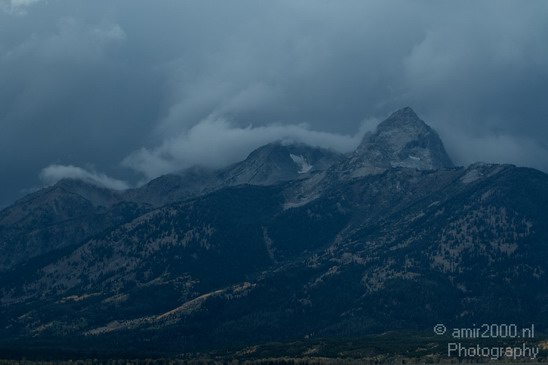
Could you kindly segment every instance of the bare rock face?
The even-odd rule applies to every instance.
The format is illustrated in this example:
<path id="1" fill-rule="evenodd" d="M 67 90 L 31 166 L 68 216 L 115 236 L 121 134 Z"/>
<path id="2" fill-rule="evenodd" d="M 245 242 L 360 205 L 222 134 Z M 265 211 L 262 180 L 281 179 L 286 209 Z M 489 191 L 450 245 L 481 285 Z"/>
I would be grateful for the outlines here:
<path id="1" fill-rule="evenodd" d="M 391 114 L 387 119 L 380 123 L 374 133 L 367 133 L 347 163 L 344 170 L 350 170 L 352 176 L 362 176 L 382 172 L 389 168 L 400 167 L 412 168 L 420 170 L 433 170 L 446 167 L 452 167 L 453 165 L 445 150 L 443 143 L 436 132 L 416 115 L 412 108 L 406 107 Z"/>

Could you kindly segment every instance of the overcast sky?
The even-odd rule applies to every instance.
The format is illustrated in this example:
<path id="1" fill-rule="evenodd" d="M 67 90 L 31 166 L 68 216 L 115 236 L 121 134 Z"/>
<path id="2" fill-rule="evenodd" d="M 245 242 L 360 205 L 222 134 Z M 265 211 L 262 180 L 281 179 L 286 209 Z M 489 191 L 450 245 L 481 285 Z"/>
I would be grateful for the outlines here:
<path id="1" fill-rule="evenodd" d="M 303 0 L 271 1 L 7 0 L 0 0 L 0 207 L 10 203 L 32 189 L 67 176 L 95 180 L 114 188 L 123 188 L 195 164 L 218 167 L 243 159 L 252 149 L 276 139 L 292 139 L 347 152 L 358 144 L 362 134 L 396 109 L 408 105 L 440 133 L 454 162 L 463 165 L 478 161 L 513 163 L 548 170 L 548 2 L 543 0 L 515 1 L 315 1 Z"/>

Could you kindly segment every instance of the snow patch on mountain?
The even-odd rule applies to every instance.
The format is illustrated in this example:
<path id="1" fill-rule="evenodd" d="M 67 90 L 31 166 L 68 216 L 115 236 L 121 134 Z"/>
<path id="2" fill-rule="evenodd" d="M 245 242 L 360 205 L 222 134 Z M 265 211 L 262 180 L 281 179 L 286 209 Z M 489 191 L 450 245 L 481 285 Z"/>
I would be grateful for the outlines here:
<path id="1" fill-rule="evenodd" d="M 301 174 L 309 172 L 313 167 L 302 155 L 298 155 L 290 154 L 289 156 L 293 161 L 299 168 L 299 169 L 298 173 Z"/>

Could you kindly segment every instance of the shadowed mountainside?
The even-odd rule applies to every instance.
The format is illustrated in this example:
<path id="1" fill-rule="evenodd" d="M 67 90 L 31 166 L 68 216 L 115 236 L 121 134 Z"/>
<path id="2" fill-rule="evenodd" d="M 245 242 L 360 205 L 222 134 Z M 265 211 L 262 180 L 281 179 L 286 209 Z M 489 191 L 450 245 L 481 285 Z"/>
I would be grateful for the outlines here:
<path id="1" fill-rule="evenodd" d="M 15 342 L 30 339 L 48 339 L 50 348 L 64 344 L 95 346 L 100 349 L 163 349 L 168 352 L 201 351 L 301 339 L 359 337 L 394 330 L 430 330 L 434 324 L 507 323 L 536 324 L 540 331 L 548 325 L 547 271 L 548 267 L 548 176 L 537 170 L 504 165 L 478 163 L 465 168 L 453 167 L 437 134 L 406 107 L 382 122 L 374 133 L 368 134 L 355 152 L 346 156 L 302 145 L 271 144 L 252 152 L 245 161 L 220 171 L 189 170 L 181 174 L 161 177 L 138 189 L 117 193 L 78 182 L 64 181 L 23 199 L 0 213 L 2 271 L 0 275 L 0 335 Z"/>

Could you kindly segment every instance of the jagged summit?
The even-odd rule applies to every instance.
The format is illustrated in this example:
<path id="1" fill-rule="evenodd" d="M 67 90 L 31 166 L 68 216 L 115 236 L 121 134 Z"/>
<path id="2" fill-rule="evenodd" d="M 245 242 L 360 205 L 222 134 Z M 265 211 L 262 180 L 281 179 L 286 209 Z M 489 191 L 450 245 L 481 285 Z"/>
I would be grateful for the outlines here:
<path id="1" fill-rule="evenodd" d="M 405 107 L 393 113 L 377 126 L 376 132 L 368 132 L 352 156 L 347 167 L 353 170 L 351 175 L 356 176 L 381 172 L 388 168 L 395 167 L 402 167 L 415 168 L 421 170 L 431 170 L 446 167 L 453 167 L 452 163 L 444 148 L 443 143 L 436 132 L 432 128 L 419 118 L 415 112 L 409 107 Z"/>
<path id="2" fill-rule="evenodd" d="M 392 113 L 389 117 L 379 124 L 379 129 L 386 128 L 393 128 L 402 127 L 408 125 L 421 125 L 427 127 L 426 123 L 421 120 L 412 108 L 408 107 L 404 107 Z"/>

